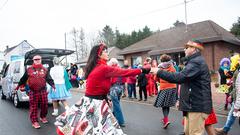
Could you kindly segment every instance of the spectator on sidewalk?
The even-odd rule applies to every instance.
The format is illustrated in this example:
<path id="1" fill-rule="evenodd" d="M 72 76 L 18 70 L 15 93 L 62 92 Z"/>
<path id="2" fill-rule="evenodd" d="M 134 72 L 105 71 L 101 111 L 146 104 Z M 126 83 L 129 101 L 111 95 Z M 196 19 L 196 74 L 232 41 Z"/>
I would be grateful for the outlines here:
<path id="1" fill-rule="evenodd" d="M 153 81 L 154 85 L 154 92 L 153 90 L 154 95 L 157 95 L 158 93 L 158 86 L 157 81 L 158 83 L 158 79 L 156 75 L 152 74 Z M 155 60 L 152 60 L 152 65 L 151 65 L 154 69 L 154 67 L 158 67 L 158 65 L 157 60 L 153 59 Z"/>
<path id="2" fill-rule="evenodd" d="M 128 97 L 129 99 L 133 99 L 133 98 L 137 99 L 136 90 L 136 76 L 130 76 L 128 77 L 126 82 L 127 82 L 128 93 Z M 131 67 L 134 69 L 138 67 L 133 67 L 135 66 Z"/>
<path id="3" fill-rule="evenodd" d="M 154 96 L 154 92 L 153 94 L 155 86 L 154 85 L 153 75 L 151 74 L 146 74 L 145 77 L 146 75 L 147 82 L 146 91 L 147 89 L 148 96 L 153 97 Z M 151 68 L 152 59 L 149 57 L 148 56 L 144 62 L 144 63 L 143 67 L 146 68 Z"/>
<path id="4" fill-rule="evenodd" d="M 82 67 L 80 67 L 79 69 L 78 67 L 77 74 L 77 80 L 79 84 L 79 88 L 82 89 L 84 88 L 83 84 L 84 86 L 84 72 Z"/>
<path id="5" fill-rule="evenodd" d="M 126 97 L 127 95 L 127 85 L 125 82 L 124 90 L 123 88 L 122 94 L 122 98 Z M 127 69 L 129 69 L 129 65 L 128 60 L 124 60 L 124 64 L 122 68 Z M 127 78 L 123 78 L 123 82 L 124 80 L 126 82 L 127 80 Z"/>
<path id="6" fill-rule="evenodd" d="M 221 58 L 220 64 L 219 71 L 218 69 L 220 76 L 220 91 L 225 93 L 226 97 L 225 99 L 225 103 L 224 110 L 227 110 L 229 102 L 228 101 L 229 94 L 228 92 L 229 86 L 227 84 L 227 80 L 230 80 L 231 77 L 229 73 L 230 69 L 230 60 L 227 58 L 223 58 L 222 60 Z"/>
<path id="7" fill-rule="evenodd" d="M 234 65 L 237 67 L 232 68 L 232 64 L 231 67 L 231 69 L 236 69 L 233 75 L 233 85 L 232 83 L 233 88 L 231 92 L 230 91 L 230 95 L 229 99 L 233 100 L 231 108 L 228 114 L 227 120 L 224 126 L 222 127 L 224 128 L 216 128 L 215 130 L 217 135 L 227 135 L 235 121 L 236 117 L 233 114 L 233 112 L 235 112 L 240 109 L 240 73 L 239 75 L 240 71 L 240 59 L 239 57 L 235 57 L 238 59 L 238 64 Z"/>
<path id="8" fill-rule="evenodd" d="M 169 83 L 169 82 L 164 80 L 160 78 L 160 90 L 154 104 L 155 107 L 160 107 L 162 108 L 162 112 L 164 117 L 162 120 L 163 124 L 163 128 L 166 129 L 170 123 L 168 117 L 170 111 L 170 107 L 174 106 L 176 102 L 177 98 L 177 93 L 176 84 L 174 83 Z M 164 71 L 171 72 L 176 72 L 176 71 L 173 65 L 171 60 L 171 56 L 164 54 L 160 57 L 161 63 L 159 64 L 159 68 Z"/>
<path id="9" fill-rule="evenodd" d="M 76 64 L 71 63 L 70 72 L 70 80 L 71 84 L 74 88 L 78 88 L 77 74 L 77 72 L 78 68 Z"/>
<path id="10" fill-rule="evenodd" d="M 186 135 L 204 135 L 204 124 L 205 120 L 212 111 L 212 105 L 211 82 L 209 70 L 207 64 L 204 59 L 201 55 L 201 51 L 203 50 L 203 44 L 197 40 L 193 41 L 188 41 L 186 44 L 184 49 L 186 57 L 186 61 L 185 68 L 180 72 L 169 72 L 156 68 L 151 68 L 151 72 L 158 75 L 156 76 L 158 77 L 172 83 L 180 83 L 181 85 L 180 91 L 179 106 L 179 110 L 183 111 L 185 117 L 184 126 L 184 131 Z"/>
<path id="11" fill-rule="evenodd" d="M 138 80 L 137 78 L 139 90 L 139 100 L 137 101 L 142 101 L 143 97 L 142 99 L 142 94 L 144 94 L 144 101 L 147 101 L 147 92 L 146 87 L 148 82 L 146 77 L 145 74 L 146 73 L 140 73 L 142 74 L 138 75 Z"/>

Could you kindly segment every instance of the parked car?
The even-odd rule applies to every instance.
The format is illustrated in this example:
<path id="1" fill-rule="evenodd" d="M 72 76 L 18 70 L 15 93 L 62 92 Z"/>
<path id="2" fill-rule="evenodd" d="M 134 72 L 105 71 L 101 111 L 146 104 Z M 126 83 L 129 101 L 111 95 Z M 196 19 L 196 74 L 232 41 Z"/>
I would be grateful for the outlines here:
<path id="1" fill-rule="evenodd" d="M 14 61 L 7 65 L 5 69 L 4 70 L 2 78 L 2 84 L 1 99 L 8 99 L 12 100 L 15 107 L 19 107 L 21 106 L 23 102 L 28 102 L 29 98 L 25 90 L 26 89 L 23 89 L 15 90 L 20 79 L 23 75 L 27 68 L 32 65 L 33 61 L 32 60 L 33 57 L 38 54 L 42 56 L 42 65 L 50 71 L 51 67 L 53 67 L 53 58 L 55 57 L 59 57 L 69 55 L 73 53 L 75 51 L 70 50 L 60 49 L 51 49 L 47 48 L 45 49 L 34 49 L 26 53 L 24 59 L 19 59 Z M 50 88 L 49 86 L 48 89 Z"/>
<path id="2" fill-rule="evenodd" d="M 2 73 L 3 75 L 2 71 L 4 66 L 5 61 L 4 60 L 0 60 L 0 91 L 2 88 L 2 83 L 1 78 L 2 80 Z"/>

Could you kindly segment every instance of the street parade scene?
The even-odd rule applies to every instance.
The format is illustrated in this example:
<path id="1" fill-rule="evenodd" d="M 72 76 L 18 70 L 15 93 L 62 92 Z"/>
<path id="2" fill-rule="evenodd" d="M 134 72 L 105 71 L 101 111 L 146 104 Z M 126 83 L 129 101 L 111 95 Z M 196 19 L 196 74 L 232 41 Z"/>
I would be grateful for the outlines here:
<path id="1" fill-rule="evenodd" d="M 234 0 L 227 1 L 223 0 L 176 0 L 166 1 L 152 0 L 114 1 L 108 0 L 96 1 L 92 0 L 88 1 L 77 0 L 69 1 L 60 1 L 0 0 L 1 35 L 0 46 L 0 135 L 125 135 L 240 135 L 240 18 L 238 14 L 240 1 Z"/>

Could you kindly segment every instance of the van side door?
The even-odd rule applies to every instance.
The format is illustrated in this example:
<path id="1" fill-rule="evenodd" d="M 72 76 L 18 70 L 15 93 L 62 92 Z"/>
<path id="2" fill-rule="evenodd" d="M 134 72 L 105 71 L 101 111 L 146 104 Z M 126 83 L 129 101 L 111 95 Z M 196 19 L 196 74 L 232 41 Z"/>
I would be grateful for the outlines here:
<path id="1" fill-rule="evenodd" d="M 24 63 L 23 65 L 24 61 L 17 61 L 13 63 L 14 65 L 12 70 L 13 74 L 12 73 L 13 78 L 12 81 L 13 85 L 10 91 L 11 91 L 11 94 L 13 94 L 15 88 L 17 87 L 18 83 L 23 75 L 25 70 L 24 67 Z"/>

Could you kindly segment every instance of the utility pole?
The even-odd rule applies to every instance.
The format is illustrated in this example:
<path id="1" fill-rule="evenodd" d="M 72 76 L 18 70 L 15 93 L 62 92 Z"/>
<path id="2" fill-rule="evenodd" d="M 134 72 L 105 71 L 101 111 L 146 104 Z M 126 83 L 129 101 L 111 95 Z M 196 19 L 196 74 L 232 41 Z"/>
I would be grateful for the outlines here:
<path id="1" fill-rule="evenodd" d="M 185 10 L 185 17 L 186 29 L 186 33 L 187 31 L 187 2 L 188 1 L 184 0 Z"/>

